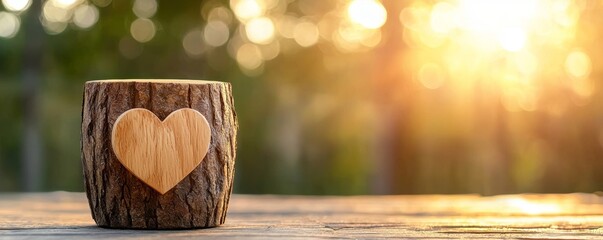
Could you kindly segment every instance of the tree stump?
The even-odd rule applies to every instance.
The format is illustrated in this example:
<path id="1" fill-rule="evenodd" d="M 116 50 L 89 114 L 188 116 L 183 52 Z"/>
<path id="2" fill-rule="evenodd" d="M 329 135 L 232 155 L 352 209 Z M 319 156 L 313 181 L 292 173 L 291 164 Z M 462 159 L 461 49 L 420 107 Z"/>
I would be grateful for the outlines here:
<path id="1" fill-rule="evenodd" d="M 87 195 L 93 218 L 98 226 L 113 228 L 156 229 L 180 229 L 213 227 L 224 223 L 230 196 L 233 186 L 237 128 L 238 128 L 230 84 L 222 82 L 182 80 L 106 80 L 86 82 L 83 100 L 81 139 L 81 157 Z M 209 149 L 203 160 L 194 170 L 166 194 L 159 193 L 137 178 L 118 161 L 111 144 L 111 132 L 117 118 L 124 112 L 134 108 L 143 108 L 149 110 L 162 120 L 175 111 L 182 108 L 191 108 L 204 115 L 211 129 L 211 139 Z"/>

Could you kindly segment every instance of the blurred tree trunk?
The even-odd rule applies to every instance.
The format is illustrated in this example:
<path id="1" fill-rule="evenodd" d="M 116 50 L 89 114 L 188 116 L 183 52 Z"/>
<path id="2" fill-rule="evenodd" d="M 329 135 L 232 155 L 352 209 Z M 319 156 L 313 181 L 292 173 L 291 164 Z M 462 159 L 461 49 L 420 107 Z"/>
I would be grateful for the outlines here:
<path id="1" fill-rule="evenodd" d="M 379 114 L 377 121 L 377 130 L 375 134 L 375 171 L 372 186 L 373 193 L 380 194 L 405 193 L 415 193 L 416 165 L 416 147 L 412 138 L 412 119 L 408 117 L 412 110 L 412 95 L 409 90 L 411 79 L 400 71 L 405 63 L 399 61 L 401 55 L 406 49 L 402 38 L 403 30 L 399 20 L 399 12 L 409 3 L 405 1 L 390 0 L 382 2 L 388 11 L 388 19 L 382 30 L 385 35 L 386 42 L 378 48 L 372 71 L 373 76 L 370 82 L 374 83 L 376 110 Z"/>
<path id="2" fill-rule="evenodd" d="M 42 1 L 33 1 L 30 10 L 23 17 L 25 39 L 22 69 L 23 86 L 22 93 L 24 106 L 23 125 L 24 130 L 22 148 L 22 160 L 21 171 L 23 188 L 27 191 L 37 191 L 41 189 L 42 170 L 43 160 L 39 124 L 39 103 L 38 98 L 41 75 L 42 59 L 42 47 L 45 35 L 39 20 L 42 6 Z"/>

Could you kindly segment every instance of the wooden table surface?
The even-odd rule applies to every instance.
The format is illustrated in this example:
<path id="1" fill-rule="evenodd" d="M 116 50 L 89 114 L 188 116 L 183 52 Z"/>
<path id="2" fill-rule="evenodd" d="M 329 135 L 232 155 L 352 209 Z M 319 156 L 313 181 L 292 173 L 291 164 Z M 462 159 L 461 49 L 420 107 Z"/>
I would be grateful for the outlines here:
<path id="1" fill-rule="evenodd" d="M 280 239 L 345 238 L 361 239 L 390 238 L 424 238 L 428 239 L 447 238 L 505 238 L 528 239 L 603 239 L 603 198 L 593 194 L 535 195 L 509 195 L 486 197 L 471 195 L 376 196 L 353 196 L 347 197 L 313 196 L 237 195 L 232 196 L 226 224 L 220 227 L 208 229 L 159 231 L 147 230 L 120 230 L 97 228 L 91 218 L 87 202 L 83 193 L 52 192 L 52 193 L 0 194 L 0 238 L 142 238 L 189 238 L 208 237 L 212 239 L 229 238 L 259 239 L 276 238 Z"/>

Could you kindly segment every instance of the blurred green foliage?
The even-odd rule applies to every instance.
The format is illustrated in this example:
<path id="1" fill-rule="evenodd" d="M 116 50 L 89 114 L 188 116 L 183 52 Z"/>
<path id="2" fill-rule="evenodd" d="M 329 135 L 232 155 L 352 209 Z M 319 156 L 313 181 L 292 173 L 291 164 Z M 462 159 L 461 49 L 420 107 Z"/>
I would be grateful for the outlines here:
<path id="1" fill-rule="evenodd" d="M 37 55 L 42 61 L 42 69 L 28 69 L 28 62 L 23 60 L 26 42 L 30 41 L 24 28 L 12 39 L 0 39 L 0 97 L 0 133 L 0 191 L 24 191 L 22 162 L 24 103 L 26 93 L 23 77 L 25 71 L 39 71 L 38 88 L 39 128 L 42 139 L 43 172 L 41 188 L 36 190 L 56 190 L 83 191 L 79 148 L 79 133 L 83 83 L 88 80 L 122 78 L 161 78 L 212 79 L 232 82 L 240 125 L 240 135 L 237 162 L 236 192 L 252 193 L 332 193 L 341 194 L 366 193 L 368 189 L 366 154 L 368 150 L 361 132 L 351 133 L 330 128 L 335 122 L 342 121 L 336 113 L 328 113 L 319 124 L 315 123 L 304 131 L 303 126 L 290 126 L 298 129 L 293 148 L 312 148 L 309 154 L 303 149 L 298 149 L 294 159 L 288 159 L 281 150 L 280 138 L 279 134 L 288 134 L 283 121 L 304 121 L 294 107 L 283 103 L 282 88 L 287 88 L 299 98 L 312 99 L 311 91 L 327 92 L 319 82 L 328 81 L 335 89 L 336 83 L 326 75 L 321 75 L 320 50 L 316 47 L 282 56 L 277 60 L 267 64 L 264 76 L 249 77 L 242 73 L 235 61 L 228 57 L 225 47 L 209 49 L 204 58 L 189 58 L 182 47 L 182 38 L 189 29 L 201 26 L 204 22 L 199 10 L 208 2 L 202 1 L 186 1 L 175 4 L 162 3 L 153 19 L 159 26 L 153 40 L 144 44 L 133 41 L 129 35 L 129 25 L 136 17 L 132 12 L 132 1 L 116 1 L 107 7 L 101 8 L 99 22 L 90 29 L 81 30 L 71 25 L 63 32 L 57 35 L 43 34 L 42 47 Z M 121 39 L 127 39 L 142 52 L 133 59 L 125 58 L 119 48 Z M 34 14 L 31 9 L 21 15 L 24 26 L 29 14 Z M 208 65 L 208 58 L 219 59 L 219 64 Z M 218 5 L 228 6 L 227 2 L 211 2 Z M 275 126 L 286 133 L 274 131 Z M 333 134 L 323 134 L 329 130 Z"/>
<path id="2" fill-rule="evenodd" d="M 230 7 L 230 1 L 159 1 L 158 10 L 152 17 L 157 32 L 149 42 L 137 42 L 131 35 L 131 23 L 138 18 L 132 11 L 133 1 L 113 1 L 108 6 L 98 7 L 99 21 L 88 29 L 81 29 L 71 23 L 57 35 L 40 24 L 41 3 L 34 3 L 28 11 L 19 14 L 22 27 L 13 38 L 0 38 L 0 191 L 49 190 L 83 191 L 80 159 L 79 136 L 83 84 L 86 80 L 125 78 L 163 78 L 208 79 L 232 82 L 240 128 L 236 168 L 235 191 L 239 193 L 319 194 L 420 193 L 483 193 L 596 191 L 603 186 L 602 136 L 603 98 L 597 91 L 603 88 L 595 84 L 594 93 L 582 102 L 572 101 L 564 87 L 547 90 L 543 101 L 559 103 L 561 114 L 550 108 L 511 110 L 499 98 L 503 93 L 499 86 L 488 83 L 489 73 L 469 76 L 480 80 L 467 87 L 452 76 L 440 86 L 427 85 L 420 77 L 425 61 L 446 63 L 445 52 L 438 48 L 409 46 L 409 30 L 400 23 L 406 6 L 423 7 L 438 1 L 383 1 L 388 12 L 387 21 L 380 30 L 363 30 L 362 34 L 379 37 L 377 45 L 355 43 L 347 45 L 322 38 L 312 46 L 302 47 L 290 38 L 278 37 L 280 51 L 276 58 L 262 61 L 258 69 L 244 69 L 229 48 L 229 44 L 217 47 L 202 46 L 203 54 L 193 56 L 183 48 L 183 37 L 192 30 L 205 27 L 208 12 L 215 7 Z M 346 1 L 297 0 L 293 1 L 271 1 L 284 4 L 287 15 L 316 22 L 329 18 L 344 27 Z M 24 169 L 24 146 L 31 144 L 24 136 L 28 116 L 34 116 L 41 139 L 41 186 L 32 188 L 25 185 L 28 169 Z M 598 65 L 601 34 L 590 27 L 590 39 L 579 42 L 592 59 L 591 79 L 598 79 L 603 75 Z M 467 56 L 452 60 L 473 66 L 483 62 L 482 69 L 503 69 L 507 60 L 497 54 L 494 59 L 473 59 Z M 581 22 L 601 23 L 601 6 L 591 3 L 591 11 Z M 248 42 L 231 12 L 230 38 Z M 32 42 L 41 42 L 32 59 L 25 55 Z M 35 86 L 26 85 L 24 80 L 31 72 L 35 78 Z M 540 69 L 563 69 L 562 65 L 551 65 Z M 32 105 L 35 114 L 26 113 Z M 42 61 L 38 68 L 31 61 Z M 77 4 L 93 4 L 84 1 Z"/>

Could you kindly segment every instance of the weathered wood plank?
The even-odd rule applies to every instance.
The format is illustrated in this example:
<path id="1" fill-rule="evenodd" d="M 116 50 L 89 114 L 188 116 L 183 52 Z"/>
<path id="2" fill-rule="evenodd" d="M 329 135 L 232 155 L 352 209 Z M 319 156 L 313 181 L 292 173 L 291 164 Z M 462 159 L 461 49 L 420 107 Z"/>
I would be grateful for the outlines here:
<path id="1" fill-rule="evenodd" d="M 474 195 L 432 196 L 363 196 L 339 197 L 233 195 L 226 223 L 218 228 L 170 231 L 120 230 L 99 228 L 94 225 L 84 194 L 57 192 L 29 194 L 0 194 L 0 238 L 21 238 L 40 237 L 61 239 L 70 237 L 77 238 L 187 238 L 194 237 L 262 239 L 271 238 L 301 239 L 316 238 L 424 238 L 428 239 L 467 238 L 572 239 L 600 239 L 603 235 L 603 198 L 592 194 L 540 195 L 515 195 L 484 197 Z"/>

